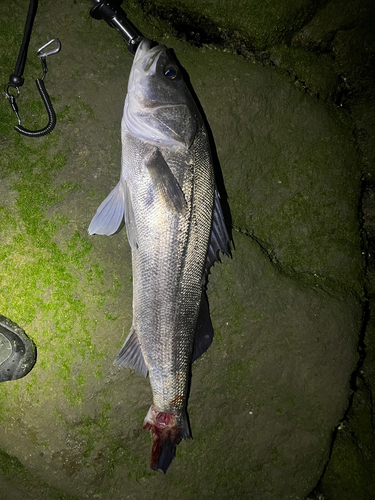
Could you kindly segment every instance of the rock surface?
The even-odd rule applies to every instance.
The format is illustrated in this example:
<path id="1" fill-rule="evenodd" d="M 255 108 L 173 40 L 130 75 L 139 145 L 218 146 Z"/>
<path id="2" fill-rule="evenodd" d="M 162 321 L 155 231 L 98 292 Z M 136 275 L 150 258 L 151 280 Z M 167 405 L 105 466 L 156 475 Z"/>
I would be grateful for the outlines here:
<path id="1" fill-rule="evenodd" d="M 197 48 L 172 36 L 169 25 L 155 19 L 156 9 L 145 16 L 134 1 L 126 10 L 130 18 L 146 35 L 172 47 L 187 72 L 206 115 L 215 141 L 219 185 L 230 206 L 235 247 L 233 258 L 213 267 L 208 292 L 215 335 L 214 345 L 194 364 L 189 410 L 194 440 L 179 444 L 177 456 L 166 476 L 149 471 L 150 436 L 141 427 L 151 400 L 149 381 L 111 364 L 130 329 L 132 292 L 130 252 L 124 231 L 111 237 L 87 237 L 87 227 L 99 204 L 118 180 L 121 151 L 120 119 L 132 59 L 120 37 L 104 23 L 89 19 L 87 4 L 45 1 L 40 7 L 30 47 L 25 83 L 18 102 L 23 123 L 29 128 L 39 128 L 47 118 L 31 80 L 42 75 L 35 51 L 54 36 L 62 39 L 62 52 L 50 58 L 46 83 L 59 118 L 55 132 L 41 139 L 25 139 L 12 130 L 16 120 L 5 99 L 2 103 L 0 179 L 0 312 L 21 325 L 38 346 L 38 361 L 32 372 L 22 380 L 0 384 L 0 486 L 10 500 L 100 498 L 104 500 L 145 499 L 158 494 L 166 498 L 251 498 L 255 500 L 303 499 L 315 488 L 332 455 L 321 485 L 330 500 L 335 500 L 335 484 L 340 483 L 340 460 L 330 446 L 348 409 L 353 372 L 359 364 L 358 344 L 363 322 L 364 275 L 358 207 L 360 202 L 363 164 L 353 132 L 361 117 L 352 120 L 346 109 L 333 102 L 341 82 L 335 63 L 325 54 L 315 53 L 318 39 L 328 43 L 328 33 L 340 34 L 347 17 L 333 27 L 326 22 L 325 9 L 335 8 L 336 2 L 297 3 L 281 2 L 276 10 L 263 1 L 258 17 L 254 2 L 230 3 L 238 9 L 253 6 L 254 18 L 244 18 L 237 39 L 247 35 L 245 46 L 254 48 L 253 56 L 245 57 L 219 50 L 213 43 Z M 3 75 L 12 72 L 28 2 L 2 5 L 0 39 L 4 52 L 1 67 Z M 222 4 L 181 2 L 177 6 L 211 19 L 211 30 L 220 26 L 230 31 L 240 22 L 235 14 L 230 23 Z M 360 142 L 371 164 L 371 139 Z M 371 410 L 365 397 L 364 412 L 371 428 Z M 257 60 L 264 49 L 269 50 L 268 62 Z M 370 113 L 361 123 L 367 131 L 372 119 Z M 362 384 L 353 401 L 368 389 Z M 283 43 L 296 32 L 292 45 Z M 166 13 L 172 4 L 162 2 Z M 273 32 L 267 43 L 266 30 Z"/>

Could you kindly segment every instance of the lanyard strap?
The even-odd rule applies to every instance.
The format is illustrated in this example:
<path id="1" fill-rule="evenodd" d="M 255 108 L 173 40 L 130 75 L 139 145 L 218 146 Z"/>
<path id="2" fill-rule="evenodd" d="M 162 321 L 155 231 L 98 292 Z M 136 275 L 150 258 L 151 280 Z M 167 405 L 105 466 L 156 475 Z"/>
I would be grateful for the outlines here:
<path id="1" fill-rule="evenodd" d="M 51 132 L 55 126 L 56 122 L 56 116 L 49 96 L 44 84 L 44 79 L 47 72 L 46 57 L 59 52 L 61 48 L 61 42 L 57 39 L 53 39 L 38 50 L 37 54 L 40 59 L 42 64 L 43 74 L 42 78 L 36 80 L 36 85 L 46 109 L 48 116 L 48 122 L 46 126 L 38 130 L 29 130 L 22 126 L 18 110 L 18 106 L 16 100 L 20 94 L 20 88 L 24 83 L 23 73 L 25 68 L 30 40 L 34 21 L 38 6 L 38 0 L 30 0 L 29 7 L 24 30 L 23 38 L 14 71 L 9 78 L 9 82 L 5 88 L 5 93 L 10 103 L 12 109 L 18 120 L 18 124 L 14 127 L 16 131 L 22 135 L 29 137 L 41 137 Z M 57 48 L 47 51 L 43 50 L 53 43 L 57 43 Z"/>
<path id="2" fill-rule="evenodd" d="M 38 0 L 30 0 L 28 12 L 25 25 L 22 43 L 20 49 L 15 67 L 14 72 L 9 79 L 9 85 L 15 88 L 18 88 L 22 86 L 24 82 L 23 74 L 25 67 L 30 39 L 34 21 L 38 6 Z"/>

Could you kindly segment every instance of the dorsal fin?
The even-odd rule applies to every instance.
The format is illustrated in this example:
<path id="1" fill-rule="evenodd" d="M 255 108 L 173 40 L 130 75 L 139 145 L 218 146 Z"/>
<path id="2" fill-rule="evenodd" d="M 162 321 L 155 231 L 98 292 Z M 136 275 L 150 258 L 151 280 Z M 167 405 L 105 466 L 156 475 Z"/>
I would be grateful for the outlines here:
<path id="1" fill-rule="evenodd" d="M 206 260 L 205 271 L 206 280 L 211 268 L 216 261 L 220 262 L 219 251 L 231 258 L 231 246 L 220 202 L 220 196 L 216 187 L 215 188 L 214 204 L 213 213 L 213 218 L 208 251 Z"/>
<path id="2" fill-rule="evenodd" d="M 194 341 L 193 349 L 192 362 L 199 358 L 210 346 L 213 340 L 214 334 L 210 316 L 208 302 L 207 297 L 205 291 L 203 291 L 201 301 L 197 322 Z"/>

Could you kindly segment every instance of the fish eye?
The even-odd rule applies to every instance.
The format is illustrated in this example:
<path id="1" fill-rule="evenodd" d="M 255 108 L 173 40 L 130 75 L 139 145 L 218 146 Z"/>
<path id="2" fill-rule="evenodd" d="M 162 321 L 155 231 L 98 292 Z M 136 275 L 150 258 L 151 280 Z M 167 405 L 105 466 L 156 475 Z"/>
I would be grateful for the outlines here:
<path id="1" fill-rule="evenodd" d="M 171 68 L 166 69 L 164 74 L 165 74 L 166 77 L 172 80 L 176 79 L 177 75 L 178 77 L 178 72 L 177 68 L 173 67 L 169 67 Z"/>

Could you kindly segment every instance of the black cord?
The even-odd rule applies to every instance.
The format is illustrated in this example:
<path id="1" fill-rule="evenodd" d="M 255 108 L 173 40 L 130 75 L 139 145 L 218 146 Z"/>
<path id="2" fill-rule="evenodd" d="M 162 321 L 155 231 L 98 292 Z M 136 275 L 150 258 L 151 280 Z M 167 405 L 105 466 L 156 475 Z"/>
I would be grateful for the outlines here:
<path id="1" fill-rule="evenodd" d="M 27 129 L 20 124 L 20 118 L 18 112 L 18 107 L 16 103 L 16 99 L 19 94 L 19 89 L 24 83 L 23 73 L 25 68 L 30 40 L 33 26 L 38 7 L 38 0 L 30 0 L 29 7 L 26 19 L 23 37 L 17 60 L 13 74 L 9 76 L 9 82 L 5 89 L 6 94 L 13 110 L 18 118 L 19 124 L 14 127 L 16 131 L 25 136 L 30 137 L 41 137 L 51 132 L 54 128 L 56 124 L 56 116 L 49 96 L 44 84 L 43 79 L 47 70 L 45 63 L 45 57 L 60 50 L 61 45 L 59 39 L 54 39 L 50 42 L 42 47 L 40 51 L 52 42 L 57 42 L 58 46 L 57 50 L 45 54 L 44 58 L 40 56 L 39 51 L 38 54 L 42 61 L 43 73 L 43 78 L 35 80 L 37 87 L 48 114 L 48 123 L 44 128 L 34 131 Z M 9 92 L 10 87 L 15 88 L 18 93 L 16 96 Z"/>
<path id="2" fill-rule="evenodd" d="M 23 38 L 19 53 L 15 67 L 14 73 L 10 75 L 9 82 L 11 86 L 19 87 L 23 85 L 25 79 L 22 77 L 25 67 L 26 63 L 29 44 L 33 25 L 38 6 L 38 0 L 30 0 L 28 12 L 25 25 Z"/>
<path id="3" fill-rule="evenodd" d="M 49 96 L 42 79 L 36 79 L 36 84 L 45 106 L 48 114 L 48 124 L 42 129 L 34 131 L 29 130 L 20 125 L 17 125 L 14 127 L 16 131 L 25 136 L 30 137 L 41 137 L 51 132 L 54 128 L 56 124 L 56 116 Z"/>

